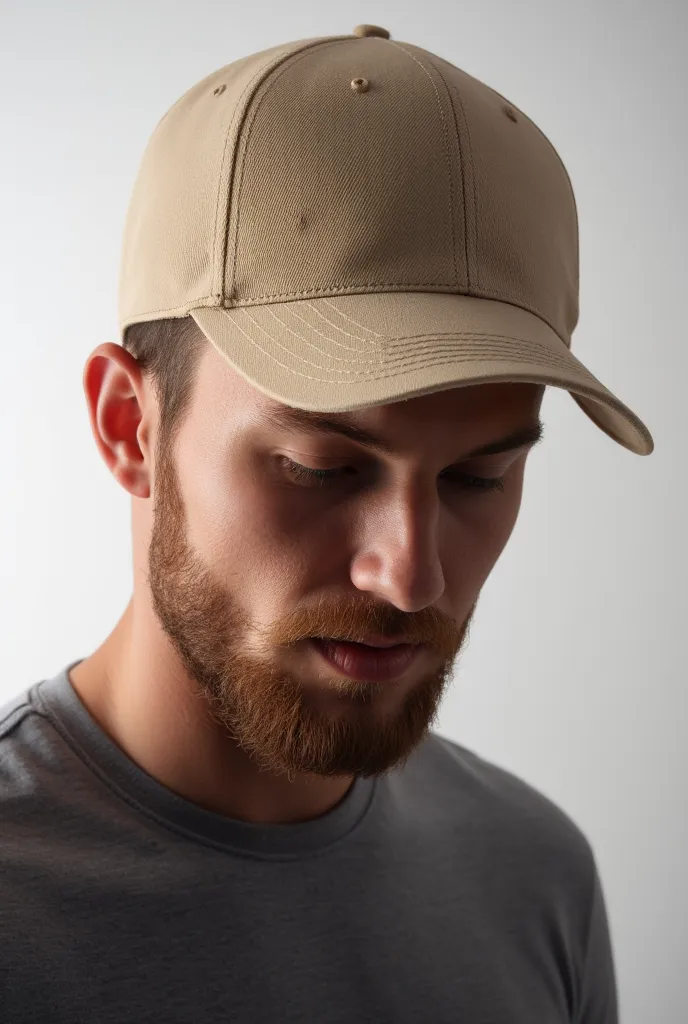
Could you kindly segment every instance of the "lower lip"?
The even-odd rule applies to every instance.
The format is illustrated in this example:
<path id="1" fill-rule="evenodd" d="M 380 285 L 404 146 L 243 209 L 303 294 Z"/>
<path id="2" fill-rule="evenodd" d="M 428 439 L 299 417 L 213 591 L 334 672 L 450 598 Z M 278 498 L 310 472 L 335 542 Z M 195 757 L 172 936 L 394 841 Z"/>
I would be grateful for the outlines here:
<path id="1" fill-rule="evenodd" d="M 387 648 L 374 648 L 354 643 L 325 641 L 312 638 L 310 642 L 327 661 L 348 677 L 361 680 L 384 681 L 398 677 L 407 669 L 416 658 L 420 650 L 420 644 L 402 644 Z"/>

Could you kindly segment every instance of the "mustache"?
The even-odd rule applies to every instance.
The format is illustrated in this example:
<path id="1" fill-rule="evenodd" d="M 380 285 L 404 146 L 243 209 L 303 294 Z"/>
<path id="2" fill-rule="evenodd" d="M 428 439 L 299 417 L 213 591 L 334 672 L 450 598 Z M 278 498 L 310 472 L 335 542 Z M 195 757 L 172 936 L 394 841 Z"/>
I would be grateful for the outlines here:
<path id="1" fill-rule="evenodd" d="M 386 639 L 400 638 L 399 642 L 425 644 L 435 649 L 445 658 L 454 658 L 461 641 L 461 630 L 455 620 L 434 608 L 426 608 L 414 613 L 407 613 L 393 607 L 381 605 L 364 595 L 360 597 L 347 596 L 338 600 L 323 597 L 312 606 L 301 606 L 260 633 L 262 642 L 268 647 L 292 647 L 303 640 L 314 637 L 325 637 L 335 640 L 363 643 L 366 635 L 376 634 Z"/>

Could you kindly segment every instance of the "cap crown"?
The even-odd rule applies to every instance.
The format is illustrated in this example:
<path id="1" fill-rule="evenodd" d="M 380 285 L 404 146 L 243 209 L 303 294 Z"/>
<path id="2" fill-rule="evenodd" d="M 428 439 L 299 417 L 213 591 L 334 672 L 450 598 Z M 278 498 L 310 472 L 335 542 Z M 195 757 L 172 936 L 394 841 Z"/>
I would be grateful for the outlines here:
<path id="1" fill-rule="evenodd" d="M 511 303 L 533 312 L 551 326 L 567 345 L 578 318 L 578 234 L 575 202 L 568 175 L 555 149 L 529 118 L 497 92 L 446 61 L 415 46 L 375 36 L 300 40 L 238 60 L 197 83 L 162 117 L 147 146 L 133 192 L 125 230 L 120 287 L 120 324 L 185 314 L 202 306 L 240 306 L 366 292 L 415 291 L 460 293 Z"/>

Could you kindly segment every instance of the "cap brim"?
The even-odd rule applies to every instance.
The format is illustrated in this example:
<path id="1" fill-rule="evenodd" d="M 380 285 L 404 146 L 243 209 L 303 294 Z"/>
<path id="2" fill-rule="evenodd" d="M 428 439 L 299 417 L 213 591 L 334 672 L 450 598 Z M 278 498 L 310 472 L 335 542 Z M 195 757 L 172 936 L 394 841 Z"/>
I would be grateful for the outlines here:
<path id="1" fill-rule="evenodd" d="M 343 412 L 389 403 L 455 387 L 502 381 L 521 381 L 553 386 L 568 391 L 586 414 L 602 430 L 627 449 L 639 455 L 651 454 L 655 445 L 646 424 L 588 371 L 543 319 L 515 305 L 466 295 L 420 292 L 387 292 L 358 294 L 227 308 L 207 307 L 191 309 L 191 314 L 210 342 L 249 383 L 280 403 L 312 411 Z"/>

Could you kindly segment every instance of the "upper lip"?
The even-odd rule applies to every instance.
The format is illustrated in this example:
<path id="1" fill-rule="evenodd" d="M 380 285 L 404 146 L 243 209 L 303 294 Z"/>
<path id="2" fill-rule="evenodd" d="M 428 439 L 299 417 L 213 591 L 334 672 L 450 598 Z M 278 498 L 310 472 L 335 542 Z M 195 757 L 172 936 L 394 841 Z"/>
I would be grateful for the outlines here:
<path id="1" fill-rule="evenodd" d="M 405 644 L 410 643 L 404 637 L 392 638 L 392 639 L 383 637 L 378 635 L 370 635 L 362 639 L 354 641 L 368 646 L 380 648 L 387 648 L 401 644 Z M 325 640 L 330 638 L 321 638 Z"/>

